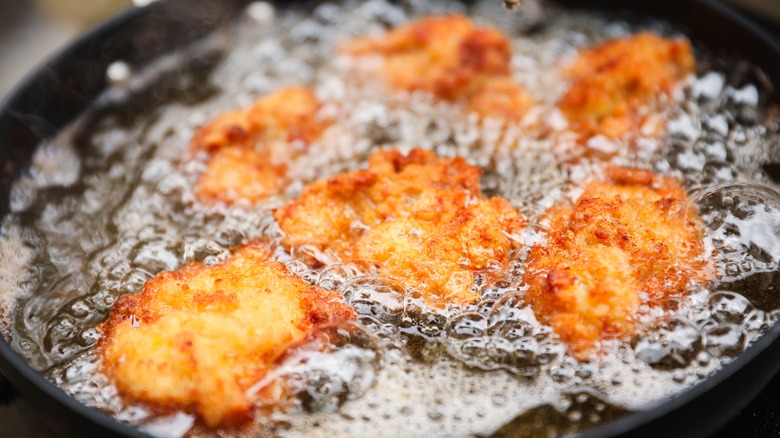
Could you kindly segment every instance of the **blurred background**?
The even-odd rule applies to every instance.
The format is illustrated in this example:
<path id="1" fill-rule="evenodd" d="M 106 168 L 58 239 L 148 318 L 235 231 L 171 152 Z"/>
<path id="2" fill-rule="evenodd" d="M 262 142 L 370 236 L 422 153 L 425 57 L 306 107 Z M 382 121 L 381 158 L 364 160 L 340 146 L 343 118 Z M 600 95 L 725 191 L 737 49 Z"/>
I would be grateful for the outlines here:
<path id="1" fill-rule="evenodd" d="M 80 34 L 101 21 L 125 8 L 144 5 L 156 0 L 0 0 L 0 73 L 0 99 L 4 98 L 7 94 L 23 76 L 48 56 Z M 722 0 L 736 4 L 756 17 L 760 17 L 768 21 L 773 20 L 780 25 L 780 0 Z"/>
<path id="2" fill-rule="evenodd" d="M 101 21 L 125 8 L 133 6 L 133 0 L 0 0 L 0 100 L 4 97 L 23 76 L 54 51 L 68 44 L 73 38 Z"/>

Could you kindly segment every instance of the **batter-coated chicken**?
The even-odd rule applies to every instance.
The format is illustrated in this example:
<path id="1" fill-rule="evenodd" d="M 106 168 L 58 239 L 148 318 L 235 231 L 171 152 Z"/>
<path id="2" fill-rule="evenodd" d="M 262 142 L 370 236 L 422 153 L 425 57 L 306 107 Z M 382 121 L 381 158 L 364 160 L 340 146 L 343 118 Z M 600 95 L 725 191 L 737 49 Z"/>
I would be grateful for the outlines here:
<path id="1" fill-rule="evenodd" d="M 526 298 L 541 321 L 550 324 L 576 357 L 586 358 L 598 341 L 605 338 L 630 336 L 635 330 L 635 317 L 641 302 L 663 304 L 668 297 L 682 294 L 693 283 L 707 278 L 700 221 L 684 190 L 676 180 L 654 175 L 651 171 L 618 167 L 607 167 L 609 181 L 590 183 L 574 206 L 557 206 L 548 211 L 549 229 L 547 242 L 533 247 L 528 258 L 524 280 L 529 287 Z"/>
<path id="2" fill-rule="evenodd" d="M 210 154 L 206 170 L 202 173 L 195 189 L 199 198 L 206 201 L 232 203 L 242 200 L 255 202 L 281 192 L 287 180 L 287 164 L 304 153 L 312 142 L 316 141 L 330 123 L 317 117 L 322 105 L 310 89 L 305 87 L 288 87 L 270 94 L 254 103 L 251 107 L 223 114 L 200 128 L 192 140 L 192 150 L 197 151 L 205 150 Z"/>
<path id="3" fill-rule="evenodd" d="M 612 40 L 581 50 L 576 60 L 568 69 L 567 73 L 571 80 L 571 86 L 559 103 L 559 107 L 569 120 L 573 128 L 587 137 L 598 134 L 611 138 L 616 138 L 641 127 L 643 119 L 638 110 L 652 104 L 662 94 L 669 94 L 677 83 L 695 70 L 695 61 L 690 43 L 683 39 L 671 39 L 646 32 Z"/>
<path id="4" fill-rule="evenodd" d="M 103 335 L 98 348 L 104 370 L 125 399 L 145 404 L 162 412 L 181 410 L 193 412 L 208 427 L 239 425 L 252 417 L 253 401 L 246 394 L 247 389 L 261 379 L 287 349 L 302 340 L 324 323 L 354 319 L 354 311 L 345 304 L 338 293 L 308 285 L 287 270 L 282 263 L 269 261 L 270 249 L 263 244 L 255 243 L 239 249 L 231 258 L 212 266 L 195 263 L 173 272 L 162 272 L 147 282 L 141 292 L 122 296 L 117 302 L 108 321 L 99 326 Z"/>
<path id="5" fill-rule="evenodd" d="M 349 172 L 316 182 L 305 188 L 300 198 L 292 201 L 273 213 L 286 237 L 283 244 L 293 248 L 308 244 L 333 253 L 345 260 L 378 264 L 380 273 L 419 290 L 428 304 L 440 308 L 450 304 L 462 305 L 476 300 L 479 296 L 473 289 L 474 273 L 500 269 L 509 260 L 510 252 L 518 246 L 515 236 L 524 224 L 518 212 L 502 198 L 484 198 L 479 187 L 480 170 L 460 158 L 439 158 L 429 151 L 414 149 L 406 157 L 396 150 L 379 151 L 370 156 L 368 169 Z"/>
<path id="6" fill-rule="evenodd" d="M 508 38 L 497 29 L 489 27 L 479 27 L 467 17 L 456 14 L 428 16 L 392 30 L 383 36 L 361 38 L 348 42 L 343 48 L 344 52 L 353 56 L 380 55 L 383 59 L 382 76 L 393 88 L 408 91 L 425 91 L 447 101 L 467 101 L 471 110 L 483 115 L 519 120 L 533 104 L 531 97 L 521 86 L 510 80 L 511 44 Z M 501 103 L 489 103 L 496 100 Z"/>

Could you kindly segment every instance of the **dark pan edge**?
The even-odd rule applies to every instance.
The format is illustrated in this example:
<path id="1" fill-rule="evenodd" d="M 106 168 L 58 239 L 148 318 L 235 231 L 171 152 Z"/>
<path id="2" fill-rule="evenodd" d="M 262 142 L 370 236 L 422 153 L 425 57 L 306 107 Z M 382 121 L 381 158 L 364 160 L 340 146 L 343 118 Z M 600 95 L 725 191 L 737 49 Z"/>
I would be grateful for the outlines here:
<path id="1" fill-rule="evenodd" d="M 180 45 L 196 41 L 232 20 L 249 0 L 225 0 L 221 2 L 221 15 L 210 14 L 194 27 L 183 18 L 164 31 L 171 39 L 172 47 L 160 46 L 134 57 L 123 46 L 108 47 L 107 40 L 127 38 L 133 29 L 154 27 L 151 23 L 179 19 L 173 17 L 172 10 L 182 10 L 182 5 L 209 3 L 204 0 L 171 0 L 164 2 L 157 2 L 142 8 L 132 8 L 102 23 L 85 33 L 43 62 L 13 88 L 0 105 L 0 218 L 9 213 L 9 194 L 12 183 L 22 170 L 28 166 L 36 145 L 64 129 L 89 107 L 106 89 L 105 75 L 92 77 L 93 82 L 80 84 L 87 88 L 68 89 L 68 85 L 60 82 L 60 76 L 72 74 L 73 64 L 85 55 L 93 63 L 89 68 L 103 72 L 112 61 L 121 60 L 136 66 L 142 66 Z M 39 418 L 55 436 L 120 436 L 138 438 L 149 438 L 147 434 L 121 423 L 106 413 L 83 404 L 46 379 L 0 336 L 0 371 L 16 393 L 41 414 Z M 64 103 L 51 101 L 35 102 L 41 110 L 41 116 L 29 110 L 29 95 L 33 92 L 63 96 L 74 100 Z M 58 111 L 57 104 L 67 105 L 67 111 Z M 175 32 L 186 26 L 188 32 Z M 36 119 L 26 119 L 30 114 Z"/>
<path id="2" fill-rule="evenodd" d="M 15 391 L 27 399 L 31 405 L 45 410 L 47 419 L 53 420 L 58 424 L 57 418 L 67 416 L 63 424 L 76 423 L 79 429 L 107 436 L 105 434 L 144 438 L 149 436 L 118 422 L 107 414 L 84 405 L 47 380 L 37 371 L 2 338 L 0 338 L 0 371 L 11 385 Z M 133 8 L 99 25 L 44 61 L 19 83 L 0 105 L 0 132 L 11 132 L 10 126 L 15 126 L 19 117 L 17 110 L 29 92 L 41 85 L 41 74 L 68 63 L 75 52 L 85 49 L 87 42 L 112 35 L 114 30 L 142 17 L 148 11 Z M 4 218 L 8 211 L 8 196 L 11 185 L 20 170 L 28 165 L 33 150 L 20 150 L 4 137 L 0 139 L 0 162 L 4 163 L 0 184 L 2 205 L 0 209 Z M 21 143 L 32 141 L 39 143 L 44 137 L 33 129 L 29 128 L 20 133 L 16 130 L 15 135 L 25 135 Z M 53 431 L 59 436 L 70 436 L 74 431 Z M 75 118 L 79 112 L 66 115 Z M 98 88 L 104 88 L 105 84 L 101 83 Z"/>
<path id="3" fill-rule="evenodd" d="M 778 360 L 780 356 L 780 323 L 776 325 L 752 344 L 734 360 L 721 368 L 701 382 L 677 396 L 668 400 L 649 410 L 633 414 L 582 434 L 581 438 L 630 437 L 706 437 L 725 426 L 736 413 L 747 405 L 772 379 L 780 367 Z M 703 409 L 710 411 L 711 422 L 704 424 L 692 422 L 689 410 L 698 411 Z M 692 402 L 699 401 L 702 396 L 710 398 L 705 406 L 692 406 Z M 736 393 L 732 391 L 734 386 L 738 386 L 741 390 Z M 735 379 L 725 387 L 725 381 Z M 704 415 L 699 412 L 699 419 Z"/>

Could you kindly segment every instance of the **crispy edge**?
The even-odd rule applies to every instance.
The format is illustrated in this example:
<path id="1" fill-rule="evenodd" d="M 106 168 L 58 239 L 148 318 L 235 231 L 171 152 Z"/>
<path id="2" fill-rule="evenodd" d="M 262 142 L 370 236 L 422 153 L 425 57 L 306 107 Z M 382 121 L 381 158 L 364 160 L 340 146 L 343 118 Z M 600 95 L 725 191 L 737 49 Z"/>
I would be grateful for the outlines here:
<path id="1" fill-rule="evenodd" d="M 526 296 L 541 321 L 551 324 L 560 337 L 569 344 L 569 352 L 582 361 L 591 357 L 599 340 L 609 337 L 630 337 L 635 329 L 635 315 L 641 302 L 649 298 L 651 305 L 666 305 L 669 297 L 684 292 L 690 281 L 707 281 L 712 275 L 703 259 L 702 226 L 694 210 L 687 202 L 687 196 L 677 180 L 656 176 L 649 170 L 611 166 L 604 168 L 609 182 L 590 183 L 574 207 L 559 205 L 553 207 L 546 213 L 550 226 L 548 243 L 534 245 L 527 261 L 527 272 L 523 278 L 529 286 Z M 631 198 L 651 195 L 657 197 L 652 206 L 660 217 L 669 217 L 684 237 L 655 235 L 653 230 L 646 231 L 642 218 L 634 218 L 635 223 L 624 223 L 617 217 L 623 208 L 631 208 Z M 581 307 L 582 300 L 603 300 L 607 313 Z M 675 270 L 669 272 L 659 268 L 672 262 Z M 648 292 L 648 297 L 640 299 L 640 292 Z M 593 236 L 583 236 L 584 232 L 593 232 Z M 598 196 L 602 189 L 607 197 Z M 600 269 L 593 270 L 593 265 L 601 265 Z M 581 260 L 587 260 L 582 271 Z M 664 236 L 669 241 L 659 242 Z"/>
<path id="2" fill-rule="evenodd" d="M 369 158 L 369 169 L 349 172 L 316 182 L 304 189 L 301 198 L 289 202 L 273 212 L 277 222 L 286 235 L 283 242 L 289 249 L 312 243 L 322 250 L 333 250 L 342 260 L 367 264 L 379 263 L 380 271 L 406 283 L 410 280 L 435 280 L 439 272 L 429 278 L 424 274 L 432 267 L 422 259 L 411 260 L 407 269 L 394 261 L 374 260 L 374 256 L 396 246 L 380 239 L 364 240 L 378 228 L 396 230 L 411 221 L 420 221 L 414 228 L 428 228 L 426 248 L 415 248 L 408 251 L 422 251 L 431 256 L 430 262 L 456 264 L 445 255 L 437 257 L 436 246 L 447 247 L 458 246 L 459 256 L 449 255 L 458 259 L 467 248 L 472 262 L 479 266 L 466 270 L 471 274 L 488 269 L 487 251 L 479 251 L 489 240 L 490 250 L 504 265 L 508 260 L 508 254 L 516 245 L 507 235 L 516 233 L 525 226 L 519 213 L 501 198 L 484 199 L 479 188 L 480 170 L 459 157 L 448 159 L 436 157 L 432 152 L 416 149 L 405 156 L 396 150 L 379 151 Z M 429 290 L 423 291 L 427 302 L 442 308 L 447 299 L 440 281 L 433 281 Z M 460 291 L 449 296 L 460 305 L 476 300 L 476 294 Z M 499 234 L 506 240 L 498 252 L 492 245 L 495 241 L 494 226 L 499 226 Z M 370 228 L 354 235 L 353 225 L 357 220 Z M 429 208 L 419 209 L 417 197 L 431 203 Z M 458 242 L 465 231 L 472 241 Z M 485 216 L 495 219 L 496 223 L 485 223 Z M 408 274 L 399 279 L 399 272 Z M 399 180 L 401 173 L 407 176 Z"/>
<path id="3" fill-rule="evenodd" d="M 113 381 L 113 368 L 106 364 L 106 353 L 119 326 L 126 323 L 134 324 L 136 319 L 142 318 L 147 322 L 156 322 L 164 316 L 158 312 L 149 311 L 147 301 L 153 299 L 154 291 L 168 282 L 179 282 L 183 283 L 205 269 L 211 268 L 198 263 L 192 263 L 178 270 L 162 272 L 148 281 L 141 292 L 121 296 L 117 301 L 107 321 L 97 326 L 102 335 L 95 347 L 101 358 L 101 370 Z M 302 291 L 308 297 L 302 297 L 300 305 L 305 317 L 296 324 L 299 329 L 306 333 L 311 333 L 319 326 L 333 322 L 355 320 L 355 311 L 345 303 L 339 293 L 303 283 L 301 279 L 290 272 L 280 262 L 274 262 L 269 265 L 277 269 L 286 279 L 306 285 Z M 216 426 L 237 427 L 247 423 L 252 417 L 253 404 L 248 400 L 235 406 L 216 422 L 205 419 L 198 413 L 199 418 L 207 422 L 207 426 L 212 427 Z M 136 402 L 140 402 L 160 413 L 169 413 L 177 411 L 194 409 L 195 400 L 185 406 L 180 403 L 168 401 L 153 402 L 135 397 L 118 388 L 123 398 Z M 272 254 L 268 243 L 256 241 L 237 249 L 233 257 L 246 257 L 267 262 Z M 208 295 L 199 294 L 193 297 L 198 307 L 234 305 L 230 295 L 220 290 Z M 302 338 L 292 340 L 272 355 L 276 358 L 269 363 L 269 368 L 289 348 L 302 343 Z M 234 258 L 230 258 L 213 266 L 223 266 Z M 261 378 L 264 371 L 259 369 L 254 380 Z M 184 348 L 192 343 L 182 339 Z M 150 313 L 139 318 L 136 313 Z"/>
<path id="4" fill-rule="evenodd" d="M 644 121 L 637 111 L 661 94 L 669 93 L 677 82 L 695 70 L 695 61 L 690 43 L 683 38 L 672 39 L 646 32 L 613 40 L 582 50 L 567 72 L 573 83 L 559 103 L 559 107 L 573 125 L 574 129 L 586 137 L 601 134 L 609 138 L 620 137 L 640 127 Z"/>
<path id="5" fill-rule="evenodd" d="M 385 36 L 360 38 L 348 42 L 341 47 L 341 52 L 351 56 L 379 55 L 385 58 L 382 74 L 387 82 L 397 89 L 409 91 L 422 90 L 448 101 L 464 99 L 470 110 L 483 116 L 503 118 L 514 121 L 521 120 L 533 103 L 531 96 L 521 86 L 510 79 L 511 45 L 509 39 L 498 30 L 491 27 L 478 27 L 469 18 L 459 14 L 428 16 L 391 30 Z"/>
<path id="6" fill-rule="evenodd" d="M 206 170 L 201 174 L 195 188 L 196 195 L 203 201 L 233 203 L 243 200 L 256 202 L 278 193 L 282 190 L 287 179 L 287 162 L 305 153 L 309 145 L 319 138 L 332 121 L 317 118 L 322 105 L 309 87 L 285 87 L 258 100 L 252 106 L 223 114 L 202 126 L 193 137 L 190 148 L 193 154 L 203 150 L 209 154 Z"/>

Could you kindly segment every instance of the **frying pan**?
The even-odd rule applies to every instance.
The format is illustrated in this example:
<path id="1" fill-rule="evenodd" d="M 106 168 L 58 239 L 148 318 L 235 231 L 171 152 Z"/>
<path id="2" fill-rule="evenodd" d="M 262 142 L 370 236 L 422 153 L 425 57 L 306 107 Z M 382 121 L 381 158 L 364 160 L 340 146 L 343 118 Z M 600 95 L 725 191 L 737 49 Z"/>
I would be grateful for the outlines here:
<path id="1" fill-rule="evenodd" d="M 107 87 L 106 70 L 111 63 L 121 60 L 134 69 L 140 68 L 201 38 L 235 18 L 250 1 L 246 0 L 166 0 L 130 10 L 88 33 L 29 75 L 0 107 L 0 215 L 8 215 L 10 187 L 15 177 L 30 164 L 31 156 L 42 141 L 52 137 L 89 109 Z M 605 425 L 584 434 L 586 438 L 627 436 L 705 437 L 720 428 L 752 399 L 772 378 L 780 368 L 780 323 L 776 325 L 736 358 L 712 376 L 685 392 L 653 408 Z M 609 13 L 624 12 L 661 18 L 676 25 L 695 42 L 727 58 L 739 57 L 761 67 L 765 75 L 766 92 L 772 101 L 778 102 L 778 96 L 771 84 L 780 84 L 780 45 L 753 23 L 714 0 L 557 0 L 569 7 Z M 40 419 L 56 436 L 108 436 L 145 437 L 143 433 L 122 424 L 100 411 L 82 405 L 44 378 L 4 341 L 0 338 L 0 402 L 14 395 L 38 412 L 45 413 Z M 774 179 L 780 179 L 780 167 L 769 165 L 768 170 Z"/>

